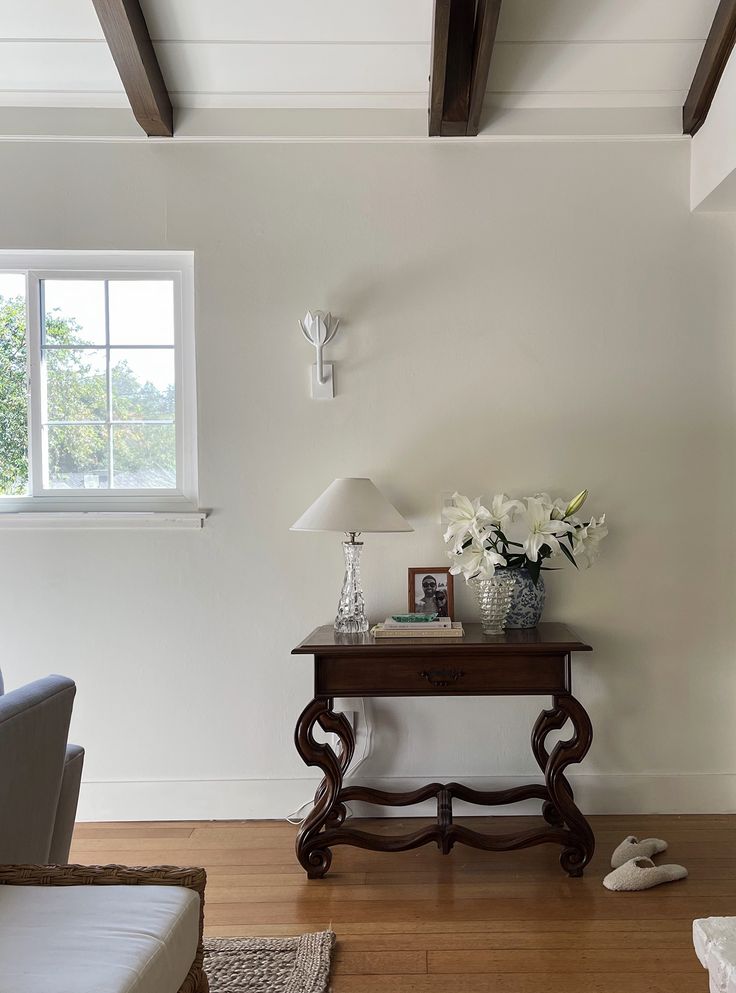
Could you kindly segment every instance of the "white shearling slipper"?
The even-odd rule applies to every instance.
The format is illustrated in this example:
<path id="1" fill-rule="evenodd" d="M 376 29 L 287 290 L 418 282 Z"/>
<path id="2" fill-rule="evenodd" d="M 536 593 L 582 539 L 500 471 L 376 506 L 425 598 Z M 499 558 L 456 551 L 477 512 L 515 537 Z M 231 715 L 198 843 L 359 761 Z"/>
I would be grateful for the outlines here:
<path id="1" fill-rule="evenodd" d="M 628 836 L 615 850 L 611 858 L 611 867 L 615 869 L 621 866 L 633 858 L 638 857 L 650 858 L 665 851 L 669 845 L 661 839 L 651 838 L 640 840 L 634 836 Z"/>
<path id="2" fill-rule="evenodd" d="M 603 881 L 603 885 L 609 890 L 618 891 L 635 891 L 648 889 L 663 883 L 670 882 L 686 878 L 689 872 L 682 866 L 670 865 L 655 866 L 651 859 L 644 857 L 638 857 L 630 860 L 606 876 Z"/>

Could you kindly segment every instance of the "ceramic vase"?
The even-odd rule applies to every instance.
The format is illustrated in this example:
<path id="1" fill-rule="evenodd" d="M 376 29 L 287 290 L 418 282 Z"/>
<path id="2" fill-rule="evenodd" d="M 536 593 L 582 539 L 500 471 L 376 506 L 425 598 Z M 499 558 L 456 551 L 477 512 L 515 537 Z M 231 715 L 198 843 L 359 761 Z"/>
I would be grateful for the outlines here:
<path id="1" fill-rule="evenodd" d="M 546 597 L 544 580 L 540 573 L 536 586 L 525 567 L 516 567 L 505 570 L 513 576 L 514 582 L 510 607 L 506 618 L 505 627 L 510 628 L 523 629 L 536 627 L 541 619 Z"/>

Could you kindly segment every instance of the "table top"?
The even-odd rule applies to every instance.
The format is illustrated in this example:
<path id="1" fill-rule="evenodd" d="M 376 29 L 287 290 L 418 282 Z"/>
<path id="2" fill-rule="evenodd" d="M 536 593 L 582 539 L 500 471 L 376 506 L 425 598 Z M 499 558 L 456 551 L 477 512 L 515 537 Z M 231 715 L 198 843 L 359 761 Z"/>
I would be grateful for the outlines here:
<path id="1" fill-rule="evenodd" d="M 581 641 L 571 629 L 560 623 L 543 623 L 532 629 L 510 629 L 498 635 L 484 635 L 480 623 L 464 623 L 464 638 L 388 638 L 375 639 L 371 634 L 359 635 L 337 635 L 332 625 L 319 626 L 293 650 L 291 654 L 308 655 L 394 655 L 398 652 L 403 655 L 450 654 L 466 653 L 500 655 L 566 654 L 571 652 L 592 651 L 592 647 Z"/>

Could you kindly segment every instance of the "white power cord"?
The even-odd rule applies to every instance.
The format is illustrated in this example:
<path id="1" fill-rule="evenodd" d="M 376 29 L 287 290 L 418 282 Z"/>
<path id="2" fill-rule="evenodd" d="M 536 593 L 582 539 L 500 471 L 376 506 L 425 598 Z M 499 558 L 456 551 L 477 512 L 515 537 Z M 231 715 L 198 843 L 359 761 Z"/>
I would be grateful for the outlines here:
<path id="1" fill-rule="evenodd" d="M 358 698 L 360 705 L 360 712 L 361 716 L 359 728 L 363 729 L 361 754 L 356 761 L 355 757 L 344 773 L 344 778 L 354 775 L 367 759 L 371 751 L 373 736 L 372 726 L 368 719 L 368 711 L 364 698 Z M 287 822 L 294 825 L 299 825 L 308 815 L 314 805 L 314 801 L 311 799 L 306 801 L 286 817 Z M 353 815 L 348 809 L 346 819 L 350 819 Z"/>

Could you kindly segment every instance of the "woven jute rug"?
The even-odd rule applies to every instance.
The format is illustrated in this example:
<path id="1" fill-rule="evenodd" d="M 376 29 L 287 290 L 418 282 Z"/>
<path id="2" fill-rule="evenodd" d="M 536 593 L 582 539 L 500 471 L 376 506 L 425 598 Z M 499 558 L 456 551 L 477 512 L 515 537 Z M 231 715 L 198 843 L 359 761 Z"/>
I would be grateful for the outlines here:
<path id="1" fill-rule="evenodd" d="M 204 968 L 209 980 L 211 993 L 327 993 L 328 988 L 331 954 L 335 939 L 334 933 L 329 931 L 290 938 L 205 938 Z"/>

